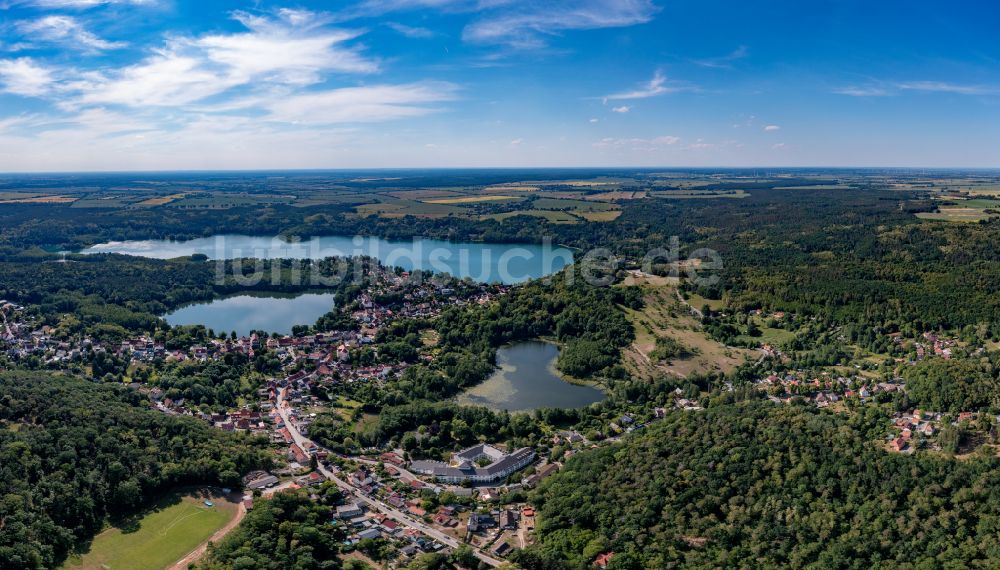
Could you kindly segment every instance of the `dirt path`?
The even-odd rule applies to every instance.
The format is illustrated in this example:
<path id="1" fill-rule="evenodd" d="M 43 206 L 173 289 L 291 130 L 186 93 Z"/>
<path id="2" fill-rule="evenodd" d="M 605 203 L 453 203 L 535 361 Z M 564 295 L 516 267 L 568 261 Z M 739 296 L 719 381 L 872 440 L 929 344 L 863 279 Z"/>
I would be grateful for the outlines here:
<path id="1" fill-rule="evenodd" d="M 228 523 L 217 531 L 208 539 L 179 561 L 170 566 L 168 570 L 187 570 L 190 564 L 197 562 L 206 553 L 208 542 L 217 543 L 225 537 L 230 532 L 237 527 L 248 512 L 241 501 L 238 506 L 236 516 Z"/>

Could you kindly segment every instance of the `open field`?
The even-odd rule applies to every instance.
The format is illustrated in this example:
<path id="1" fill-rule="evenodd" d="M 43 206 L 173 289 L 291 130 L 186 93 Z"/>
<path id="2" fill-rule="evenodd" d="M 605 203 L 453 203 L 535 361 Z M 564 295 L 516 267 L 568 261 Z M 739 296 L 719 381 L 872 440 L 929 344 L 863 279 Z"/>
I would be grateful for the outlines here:
<path id="1" fill-rule="evenodd" d="M 438 198 L 459 197 L 466 196 L 467 194 L 451 190 L 443 189 L 421 189 L 417 190 L 404 190 L 384 193 L 388 196 L 395 198 L 407 200 L 421 200 Z"/>
<path id="2" fill-rule="evenodd" d="M 535 209 L 550 210 L 564 210 L 574 212 L 602 212 L 617 209 L 616 205 L 610 203 L 581 200 L 546 198 L 539 198 L 533 201 L 532 205 Z"/>
<path id="3" fill-rule="evenodd" d="M 467 212 L 461 208 L 445 204 L 431 204 L 417 201 L 401 200 L 390 201 L 359 205 L 355 209 L 359 215 L 366 216 L 375 215 L 387 218 L 397 218 L 409 215 L 417 217 L 430 218 L 446 217 L 450 215 L 461 215 Z"/>
<path id="4" fill-rule="evenodd" d="M 214 534 L 236 518 L 240 508 L 238 497 L 224 497 L 218 492 L 203 493 L 199 491 L 170 495 L 162 500 L 140 518 L 118 527 L 111 528 L 96 536 L 86 553 L 72 557 L 62 569 L 99 570 L 162 570 L 169 567 L 196 549 Z M 207 507 L 204 503 L 206 499 L 211 500 L 215 506 Z"/>
<path id="5" fill-rule="evenodd" d="M 551 223 L 566 224 L 579 223 L 581 219 L 571 213 L 553 210 L 517 210 L 519 211 L 507 212 L 485 216 L 486 218 L 498 220 L 502 220 L 521 215 L 542 218 Z"/>
<path id="6" fill-rule="evenodd" d="M 623 351 L 626 367 L 640 377 L 651 378 L 668 374 L 683 378 L 691 374 L 716 370 L 728 373 L 746 360 L 755 356 L 752 350 L 728 347 L 711 339 L 702 331 L 700 323 L 678 299 L 675 286 L 670 278 L 639 275 L 632 275 L 628 283 L 638 285 L 643 288 L 645 305 L 642 310 L 624 309 L 635 330 L 636 338 L 632 346 Z M 652 356 L 658 337 L 671 339 L 687 349 L 691 354 L 660 362 Z"/>
<path id="7" fill-rule="evenodd" d="M 65 204 L 75 202 L 78 198 L 66 196 L 37 196 L 33 197 L 26 197 L 0 200 L 0 204 L 21 203 L 50 204 Z"/>
<path id="8" fill-rule="evenodd" d="M 445 198 L 429 199 L 423 200 L 424 203 L 433 204 L 469 204 L 483 202 L 515 200 L 521 199 L 515 196 L 503 195 L 481 195 L 479 196 L 466 196 L 450 198 Z"/>
<path id="9" fill-rule="evenodd" d="M 676 199 L 709 199 L 732 198 L 736 199 L 748 197 L 750 193 L 740 190 L 734 191 L 659 191 L 651 192 L 650 196 L 655 198 Z"/>
<path id="10" fill-rule="evenodd" d="M 606 222 L 615 220 L 622 214 L 622 210 L 609 210 L 611 211 L 587 212 L 577 212 L 578 216 L 590 222 Z"/>
<path id="11" fill-rule="evenodd" d="M 645 191 L 616 191 L 614 192 L 604 192 L 597 194 L 588 195 L 584 197 L 585 200 L 594 201 L 603 201 L 624 200 L 639 199 L 647 197 Z"/>
<path id="12" fill-rule="evenodd" d="M 173 195 L 161 196 L 150 198 L 136 204 L 137 207 L 150 207 L 161 206 L 184 198 L 187 194 L 175 194 Z"/>
<path id="13" fill-rule="evenodd" d="M 939 220 L 959 222 L 976 222 L 998 216 L 998 214 L 986 211 L 1000 211 L 1000 200 L 986 198 L 960 199 L 948 198 L 948 205 L 941 205 L 938 212 L 922 212 L 915 214 L 918 218 L 930 220 Z"/>
<path id="14" fill-rule="evenodd" d="M 0 192 L 0 202 L 8 202 L 41 197 L 47 195 L 42 193 L 22 192 Z"/>

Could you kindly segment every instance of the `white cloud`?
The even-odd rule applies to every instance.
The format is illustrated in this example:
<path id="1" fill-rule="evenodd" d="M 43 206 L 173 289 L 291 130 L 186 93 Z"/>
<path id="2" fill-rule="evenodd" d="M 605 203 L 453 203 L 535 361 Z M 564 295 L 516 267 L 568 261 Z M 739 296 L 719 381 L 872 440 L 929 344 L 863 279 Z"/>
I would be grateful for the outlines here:
<path id="1" fill-rule="evenodd" d="M 749 51 L 746 46 L 741 45 L 730 53 L 720 57 L 692 60 L 693 63 L 702 67 L 713 68 L 731 68 L 733 62 L 743 59 L 749 55 Z"/>
<path id="2" fill-rule="evenodd" d="M 30 34 L 33 40 L 37 39 L 64 44 L 75 49 L 86 51 L 94 51 L 124 48 L 127 44 L 123 42 L 113 42 L 102 39 L 86 29 L 73 17 L 62 15 L 51 15 L 32 21 L 22 21 L 17 23 L 18 30 L 23 34 Z"/>
<path id="3" fill-rule="evenodd" d="M 424 115 L 435 111 L 431 104 L 455 99 L 456 86 L 448 83 L 425 82 L 401 85 L 386 85 L 336 89 L 278 98 L 265 106 L 269 111 L 268 120 L 302 124 L 328 124 L 384 121 L 397 118 Z"/>
<path id="4" fill-rule="evenodd" d="M 599 119 L 595 118 L 588 119 L 590 123 L 595 123 L 599 122 Z"/>
<path id="5" fill-rule="evenodd" d="M 524 138 L 517 138 L 509 142 L 511 147 L 518 147 L 524 142 Z"/>
<path id="6" fill-rule="evenodd" d="M 435 36 L 435 32 L 427 28 L 420 27 L 416 27 L 394 22 L 390 22 L 385 25 L 404 36 L 415 39 L 427 39 Z"/>
<path id="7" fill-rule="evenodd" d="M 606 137 L 592 144 L 593 147 L 600 149 L 630 148 L 631 150 L 644 151 L 651 151 L 658 150 L 680 144 L 682 138 L 675 136 L 665 135 L 652 138 L 620 138 Z"/>
<path id="8" fill-rule="evenodd" d="M 691 90 L 690 86 L 675 84 L 668 84 L 668 80 L 661 70 L 657 70 L 651 80 L 643 84 L 639 88 L 632 90 L 608 95 L 603 98 L 606 100 L 627 100 L 647 98 L 669 93 Z"/>
<path id="9" fill-rule="evenodd" d="M 98 6 L 115 4 L 138 5 L 152 5 L 156 4 L 158 0 L 28 0 L 20 3 L 38 7 L 54 9 L 65 8 L 84 9 Z"/>
<path id="10" fill-rule="evenodd" d="M 628 113 L 631 109 L 631 107 L 626 105 L 625 105 L 617 107 L 613 107 L 611 110 L 616 113 L 622 113 L 620 114 Z"/>
<path id="11" fill-rule="evenodd" d="M 900 83 L 896 86 L 903 90 L 907 90 L 948 93 L 964 95 L 978 95 L 995 94 L 999 91 L 997 88 L 978 85 L 967 85 L 936 81 L 917 81 L 911 82 Z"/>
<path id="12" fill-rule="evenodd" d="M 763 128 L 764 131 L 769 132 L 773 132 L 778 131 L 782 128 L 778 125 L 768 125 Z"/>
<path id="13" fill-rule="evenodd" d="M 881 87 L 867 86 L 849 86 L 847 87 L 839 88 L 834 90 L 834 93 L 847 96 L 858 97 L 878 97 L 890 95 L 889 91 Z"/>
<path id="14" fill-rule="evenodd" d="M 650 21 L 658 10 L 650 0 L 556 0 L 547 2 L 521 1 L 480 2 L 479 7 L 502 7 L 488 13 L 478 20 L 465 27 L 462 38 L 472 43 L 504 44 L 517 48 L 534 48 L 546 45 L 546 37 L 564 31 L 630 26 Z"/>
<path id="15" fill-rule="evenodd" d="M 361 56 L 357 50 L 341 45 L 357 36 L 358 32 L 326 29 L 323 25 L 324 21 L 313 13 L 299 10 L 281 10 L 277 20 L 238 12 L 233 16 L 250 30 L 245 33 L 208 35 L 196 38 L 173 38 L 153 55 L 138 64 L 111 72 L 92 72 L 66 84 L 66 91 L 79 93 L 79 104 L 117 104 L 135 106 L 180 106 L 202 100 L 240 86 L 263 88 L 270 86 L 303 86 L 320 82 L 323 72 L 369 73 L 378 70 L 377 63 Z"/>
<path id="16" fill-rule="evenodd" d="M 124 68 L 110 77 L 99 73 L 87 74 L 83 79 L 68 84 L 68 89 L 80 93 L 79 104 L 115 104 L 135 106 L 176 106 L 188 104 L 225 91 L 242 82 L 205 67 L 203 60 L 169 51 L 163 51 L 137 65 Z"/>
<path id="17" fill-rule="evenodd" d="M 37 65 L 31 58 L 23 57 L 24 58 L 0 60 L 0 81 L 3 87 L 3 91 L 24 96 L 41 96 L 48 92 L 54 82 L 53 71 L 47 68 Z"/>
<path id="18" fill-rule="evenodd" d="M 784 143 L 777 143 L 773 145 L 772 144 L 772 149 L 779 150 L 786 148 L 786 144 Z"/>
<path id="19" fill-rule="evenodd" d="M 897 82 L 877 82 L 869 85 L 859 86 L 849 86 L 836 89 L 832 92 L 837 94 L 855 97 L 880 97 L 900 94 L 901 92 L 910 91 L 936 93 L 945 93 L 974 96 L 979 95 L 993 95 L 1000 94 L 1000 87 L 983 85 L 961 84 L 939 81 L 921 80 L 923 81 Z"/>

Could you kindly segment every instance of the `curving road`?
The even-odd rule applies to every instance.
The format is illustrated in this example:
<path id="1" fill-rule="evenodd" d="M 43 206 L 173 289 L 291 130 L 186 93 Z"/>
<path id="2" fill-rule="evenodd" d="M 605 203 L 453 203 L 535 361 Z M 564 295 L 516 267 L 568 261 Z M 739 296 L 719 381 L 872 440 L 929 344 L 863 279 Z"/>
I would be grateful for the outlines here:
<path id="1" fill-rule="evenodd" d="M 431 527 L 409 516 L 387 504 L 357 492 L 354 487 L 336 476 L 333 471 L 319 463 L 318 470 L 341 489 L 366 505 L 372 510 L 382 512 L 390 518 L 405 526 L 416 529 L 437 541 L 453 548 L 457 548 L 463 544 L 454 538 Z M 280 390 L 277 401 L 278 412 L 285 424 L 295 443 L 304 448 L 304 444 L 309 440 L 302 435 L 294 424 L 290 421 L 288 404 L 283 399 Z M 487 555 L 473 548 L 474 555 L 480 560 L 494 567 L 500 566 L 503 562 Z M 320 448 L 332 455 L 336 455 L 331 451 Z"/>

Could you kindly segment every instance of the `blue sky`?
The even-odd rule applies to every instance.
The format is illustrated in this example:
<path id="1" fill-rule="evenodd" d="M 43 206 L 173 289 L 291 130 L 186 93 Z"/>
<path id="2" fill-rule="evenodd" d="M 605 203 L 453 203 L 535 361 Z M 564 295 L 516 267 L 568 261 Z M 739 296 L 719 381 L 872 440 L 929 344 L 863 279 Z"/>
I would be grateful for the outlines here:
<path id="1" fill-rule="evenodd" d="M 0 171 L 124 170 L 496 166 L 729 166 L 753 165 L 964 166 L 1000 167 L 1000 41 L 995 30 L 1000 8 L 987 2 L 813 0 L 809 1 L 531 0 L 390 0 L 273 2 L 170 0 L 0 0 Z"/>

